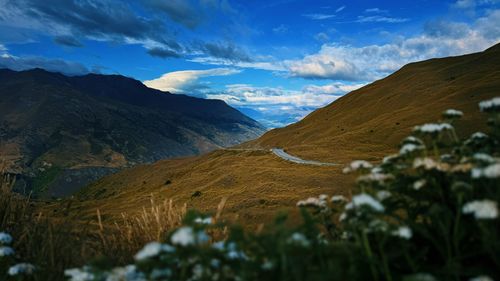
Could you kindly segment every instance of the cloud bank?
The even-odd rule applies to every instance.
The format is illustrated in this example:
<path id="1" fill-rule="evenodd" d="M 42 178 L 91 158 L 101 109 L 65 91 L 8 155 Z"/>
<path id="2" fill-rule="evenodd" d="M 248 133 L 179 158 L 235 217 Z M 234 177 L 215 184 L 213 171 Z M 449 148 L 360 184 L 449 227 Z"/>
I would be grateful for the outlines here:
<path id="1" fill-rule="evenodd" d="M 213 68 L 215 69 L 201 70 L 190 70 L 170 72 L 165 74 L 160 77 L 156 79 L 143 81 L 145 85 L 151 88 L 174 93 L 184 93 L 196 95 L 196 93 L 191 92 L 206 87 L 198 83 L 199 79 L 204 77 L 219 76 L 226 76 L 236 74 L 242 71 L 237 69 L 231 68 Z"/>
<path id="2" fill-rule="evenodd" d="M 422 34 L 407 38 L 400 38 L 391 43 L 358 47 L 333 43 L 329 44 L 324 44 L 318 52 L 298 60 L 287 60 L 282 63 L 292 77 L 299 77 L 309 79 L 320 79 L 358 81 L 369 81 L 381 78 L 395 71 L 407 63 L 438 57 L 452 56 L 482 51 L 500 41 L 500 10 L 493 10 L 483 17 L 477 19 L 471 26 L 463 23 L 437 21 L 427 23 Z"/>

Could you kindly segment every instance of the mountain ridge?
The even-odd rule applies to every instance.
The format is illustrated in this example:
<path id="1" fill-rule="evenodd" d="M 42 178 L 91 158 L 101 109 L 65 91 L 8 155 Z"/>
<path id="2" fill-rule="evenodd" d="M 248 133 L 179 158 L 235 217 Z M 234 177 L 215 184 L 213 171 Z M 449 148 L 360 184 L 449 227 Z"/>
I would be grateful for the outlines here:
<path id="1" fill-rule="evenodd" d="M 0 152 L 10 163 L 9 168 L 12 173 L 27 175 L 24 179 L 26 184 L 55 167 L 59 169 L 103 168 L 118 169 L 142 163 L 150 163 L 160 159 L 195 155 L 208 152 L 215 149 L 235 145 L 258 136 L 265 131 L 260 124 L 231 107 L 222 101 L 201 99 L 184 95 L 179 95 L 148 88 L 139 81 L 124 76 L 92 74 L 72 77 L 39 69 L 18 72 L 4 69 L 0 71 Z M 51 177 L 45 181 L 58 182 Z M 66 193 L 60 190 L 56 194 Z"/>

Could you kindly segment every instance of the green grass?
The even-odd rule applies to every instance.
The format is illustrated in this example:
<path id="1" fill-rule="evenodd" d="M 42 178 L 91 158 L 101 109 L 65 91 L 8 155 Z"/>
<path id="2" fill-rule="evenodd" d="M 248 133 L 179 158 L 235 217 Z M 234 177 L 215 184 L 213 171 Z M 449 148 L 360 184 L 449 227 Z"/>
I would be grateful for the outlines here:
<path id="1" fill-rule="evenodd" d="M 39 174 L 34 178 L 32 185 L 33 194 L 36 196 L 40 195 L 47 191 L 47 190 L 49 186 L 57 177 L 62 171 L 63 169 L 60 167 L 56 166 L 52 166 Z"/>

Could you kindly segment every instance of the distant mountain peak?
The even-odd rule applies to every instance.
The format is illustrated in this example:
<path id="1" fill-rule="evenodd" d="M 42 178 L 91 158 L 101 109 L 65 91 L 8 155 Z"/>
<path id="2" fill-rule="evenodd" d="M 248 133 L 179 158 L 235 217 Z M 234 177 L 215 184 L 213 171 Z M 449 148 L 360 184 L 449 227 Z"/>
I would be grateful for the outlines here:
<path id="1" fill-rule="evenodd" d="M 69 76 L 40 69 L 32 69 L 18 72 L 9 70 L 0 70 L 0 153 L 9 158 L 11 170 L 20 172 L 31 187 L 38 177 L 43 176 L 46 169 L 43 163 L 49 163 L 60 170 L 60 174 L 70 178 L 68 171 L 85 171 L 81 169 L 97 168 L 101 172 L 89 172 L 97 176 L 102 175 L 102 168 L 117 169 L 141 163 L 149 163 L 160 159 L 201 154 L 222 147 L 232 146 L 257 137 L 264 132 L 264 128 L 257 122 L 229 106 L 223 101 L 209 100 L 164 92 L 149 88 L 137 80 L 119 75 L 88 74 L 80 76 Z M 65 190 L 52 186 L 47 189 L 57 195 L 68 194 Z"/>

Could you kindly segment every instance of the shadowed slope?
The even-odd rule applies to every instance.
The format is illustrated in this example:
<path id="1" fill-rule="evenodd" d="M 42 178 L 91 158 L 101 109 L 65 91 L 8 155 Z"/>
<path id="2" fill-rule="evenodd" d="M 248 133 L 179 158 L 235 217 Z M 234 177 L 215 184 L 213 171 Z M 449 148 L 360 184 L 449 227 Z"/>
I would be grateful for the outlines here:
<path id="1" fill-rule="evenodd" d="M 162 159 L 201 154 L 223 147 L 232 146 L 256 137 L 264 132 L 262 126 L 220 100 L 207 100 L 150 89 L 137 80 L 117 75 L 90 75 L 71 77 L 38 69 L 19 72 L 2 69 L 0 75 L 0 157 L 8 159 L 10 173 L 20 174 L 29 189 L 34 188 L 39 194 L 47 189 L 56 196 L 69 194 L 90 180 L 95 179 L 117 168 L 129 167 L 139 163 L 148 163 Z"/>

